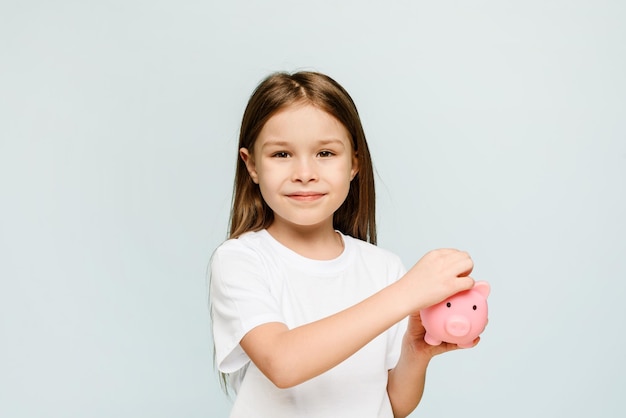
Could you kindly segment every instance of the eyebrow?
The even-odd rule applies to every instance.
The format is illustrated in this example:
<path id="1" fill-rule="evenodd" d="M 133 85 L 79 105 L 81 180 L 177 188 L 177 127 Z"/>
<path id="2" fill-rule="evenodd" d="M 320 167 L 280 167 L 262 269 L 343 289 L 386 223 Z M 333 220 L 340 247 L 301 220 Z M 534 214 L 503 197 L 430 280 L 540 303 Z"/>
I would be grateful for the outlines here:
<path id="1" fill-rule="evenodd" d="M 281 140 L 267 140 L 262 144 L 262 148 L 269 146 L 284 147 L 292 145 L 290 142 Z M 328 138 L 326 139 L 321 139 L 316 141 L 316 143 L 322 146 L 326 145 L 335 144 L 339 144 L 345 147 L 344 142 L 337 138 Z"/>

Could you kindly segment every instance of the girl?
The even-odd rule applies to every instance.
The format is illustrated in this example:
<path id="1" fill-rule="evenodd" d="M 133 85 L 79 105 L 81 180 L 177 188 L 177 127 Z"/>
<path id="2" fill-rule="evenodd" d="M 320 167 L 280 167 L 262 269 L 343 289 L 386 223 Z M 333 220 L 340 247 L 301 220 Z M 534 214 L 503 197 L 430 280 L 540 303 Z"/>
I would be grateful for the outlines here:
<path id="1" fill-rule="evenodd" d="M 431 251 L 406 273 L 398 257 L 376 246 L 375 203 L 373 169 L 368 148 L 356 107 L 347 92 L 336 81 L 320 73 L 304 72 L 292 74 L 279 73 L 269 76 L 255 90 L 248 103 L 241 126 L 229 239 L 215 250 L 211 262 L 210 302 L 217 367 L 237 393 L 231 418 L 358 417 L 405 417 L 418 405 L 423 392 L 427 365 L 433 356 L 459 347 L 452 345 L 429 346 L 423 341 L 424 329 L 420 321 L 419 310 L 473 286 L 472 261 L 467 253 L 450 249 Z"/>

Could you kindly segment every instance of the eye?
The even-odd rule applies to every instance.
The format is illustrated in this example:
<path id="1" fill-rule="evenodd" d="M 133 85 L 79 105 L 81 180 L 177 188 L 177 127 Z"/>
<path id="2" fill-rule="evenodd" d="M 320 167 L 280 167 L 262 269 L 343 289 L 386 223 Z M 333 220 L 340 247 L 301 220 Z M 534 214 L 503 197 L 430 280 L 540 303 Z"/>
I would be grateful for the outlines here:
<path id="1" fill-rule="evenodd" d="M 447 302 L 446 305 L 449 309 L 451 307 L 451 303 L 449 302 Z"/>
<path id="2" fill-rule="evenodd" d="M 331 151 L 327 150 L 323 150 L 318 153 L 318 156 L 321 157 L 325 158 L 330 157 L 334 155 L 336 155 Z"/>
<path id="3" fill-rule="evenodd" d="M 477 306 L 475 305 L 473 305 L 472 309 L 475 310 L 477 310 Z"/>
<path id="4" fill-rule="evenodd" d="M 289 153 L 284 151 L 280 151 L 272 154 L 272 157 L 281 158 L 287 158 L 289 155 Z"/>

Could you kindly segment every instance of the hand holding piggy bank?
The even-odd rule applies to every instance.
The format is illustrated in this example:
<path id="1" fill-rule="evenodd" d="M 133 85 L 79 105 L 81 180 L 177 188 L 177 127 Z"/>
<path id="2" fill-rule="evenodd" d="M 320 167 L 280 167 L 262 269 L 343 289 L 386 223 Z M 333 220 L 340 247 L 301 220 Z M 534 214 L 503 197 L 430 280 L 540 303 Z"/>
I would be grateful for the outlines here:
<path id="1" fill-rule="evenodd" d="M 484 281 L 477 281 L 471 289 L 458 293 L 437 304 L 420 311 L 421 320 L 426 332 L 424 339 L 429 345 L 439 345 L 442 341 L 456 344 L 462 348 L 469 348 L 473 346 L 473 340 L 482 333 L 486 326 L 488 318 L 487 299 L 490 292 L 490 285 Z"/>

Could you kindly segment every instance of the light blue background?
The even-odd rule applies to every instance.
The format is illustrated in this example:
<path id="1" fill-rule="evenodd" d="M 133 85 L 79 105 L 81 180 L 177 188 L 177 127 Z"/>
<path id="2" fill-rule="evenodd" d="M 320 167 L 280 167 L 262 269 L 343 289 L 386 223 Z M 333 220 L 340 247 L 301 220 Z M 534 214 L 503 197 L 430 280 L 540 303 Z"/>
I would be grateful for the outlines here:
<path id="1" fill-rule="evenodd" d="M 205 276 L 210 253 L 226 236 L 239 121 L 253 87 L 272 70 L 312 69 L 328 73 L 349 89 L 361 112 L 378 174 L 380 245 L 399 254 L 408 266 L 436 246 L 468 249 L 476 262 L 475 277 L 492 282 L 490 324 L 478 348 L 437 357 L 430 366 L 426 393 L 415 417 L 622 417 L 626 415 L 625 313 L 626 185 L 626 7 L 622 1 L 315 1 L 32 1 L 8 2 L 0 3 L 0 406 L 1 417 L 226 417 L 230 405 L 221 392 L 212 365 Z"/>

